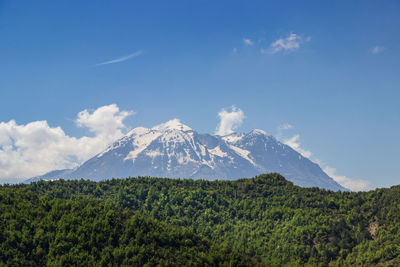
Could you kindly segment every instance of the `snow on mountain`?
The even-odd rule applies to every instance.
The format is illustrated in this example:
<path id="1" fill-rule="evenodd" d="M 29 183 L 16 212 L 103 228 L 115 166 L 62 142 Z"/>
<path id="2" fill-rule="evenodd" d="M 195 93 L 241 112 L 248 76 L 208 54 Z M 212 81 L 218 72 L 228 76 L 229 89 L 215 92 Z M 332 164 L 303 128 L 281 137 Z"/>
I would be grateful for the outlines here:
<path id="1" fill-rule="evenodd" d="M 272 136 L 261 130 L 254 130 L 249 133 L 235 133 L 225 136 L 205 134 L 200 134 L 182 123 L 178 119 L 174 119 L 151 128 L 138 127 L 132 130 L 126 135 L 112 144 L 102 152 L 84 163 L 76 169 L 49 173 L 41 177 L 32 178 L 34 181 L 38 179 L 52 179 L 56 178 L 75 179 L 83 178 L 98 180 L 121 177 L 147 176 L 179 178 L 210 179 L 234 179 L 253 176 L 263 173 L 278 172 L 297 185 L 308 187 L 316 186 L 333 190 L 346 190 L 331 178 L 317 165 L 288 146 L 278 141 Z"/>
<path id="2" fill-rule="evenodd" d="M 180 120 L 175 118 L 176 119 L 171 120 L 167 122 L 156 126 L 151 129 L 159 131 L 168 130 L 174 130 L 172 129 L 183 131 L 188 131 L 192 130 L 191 128 L 181 123 Z"/>
<path id="3" fill-rule="evenodd" d="M 221 139 L 229 143 L 232 143 L 233 144 L 241 140 L 245 134 L 243 133 L 232 133 L 234 134 L 225 135 L 227 136 L 222 136 Z"/>

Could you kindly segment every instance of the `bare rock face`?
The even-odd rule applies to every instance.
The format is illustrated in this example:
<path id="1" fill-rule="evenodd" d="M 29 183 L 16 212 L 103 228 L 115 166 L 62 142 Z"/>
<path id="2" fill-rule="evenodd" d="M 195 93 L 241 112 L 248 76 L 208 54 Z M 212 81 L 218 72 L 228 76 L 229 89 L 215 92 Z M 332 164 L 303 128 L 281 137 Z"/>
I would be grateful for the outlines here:
<path id="1" fill-rule="evenodd" d="M 379 224 L 378 221 L 373 221 L 372 223 L 371 221 L 368 227 L 368 231 L 373 239 L 376 240 L 376 235 L 379 228 Z"/>

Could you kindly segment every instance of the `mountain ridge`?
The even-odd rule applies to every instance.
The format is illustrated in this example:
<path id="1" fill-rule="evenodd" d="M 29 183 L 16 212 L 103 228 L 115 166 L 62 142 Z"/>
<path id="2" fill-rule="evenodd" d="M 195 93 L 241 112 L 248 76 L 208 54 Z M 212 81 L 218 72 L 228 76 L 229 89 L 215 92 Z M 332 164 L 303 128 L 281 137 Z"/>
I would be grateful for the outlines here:
<path id="1" fill-rule="evenodd" d="M 245 177 L 250 177 L 264 173 L 276 172 L 280 173 L 295 184 L 305 187 L 319 187 L 336 191 L 346 189 L 337 183 L 330 177 L 315 163 L 306 158 L 290 147 L 280 142 L 271 135 L 262 130 L 256 129 L 246 133 L 233 133 L 225 136 L 206 134 L 200 134 L 188 126 L 183 124 L 176 118 L 165 123 L 150 128 L 138 127 L 131 130 L 123 137 L 116 141 L 101 152 L 73 170 L 64 170 L 29 179 L 28 182 L 44 179 L 54 179 L 58 178 L 73 179 L 85 178 L 97 181 L 114 177 L 124 177 L 145 176 L 179 178 L 208 179 L 206 180 L 226 179 L 230 180 Z"/>

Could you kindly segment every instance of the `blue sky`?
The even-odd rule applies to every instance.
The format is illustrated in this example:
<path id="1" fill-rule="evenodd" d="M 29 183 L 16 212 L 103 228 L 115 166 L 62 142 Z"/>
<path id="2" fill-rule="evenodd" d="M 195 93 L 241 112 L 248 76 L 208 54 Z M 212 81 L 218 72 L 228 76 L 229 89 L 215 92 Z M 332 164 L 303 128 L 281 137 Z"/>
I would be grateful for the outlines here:
<path id="1" fill-rule="evenodd" d="M 98 108 L 115 104 L 119 111 L 112 109 L 112 114 L 122 116 L 125 127 L 152 126 L 176 117 L 199 132 L 214 133 L 219 121 L 218 113 L 224 108 L 229 111 L 232 105 L 243 111 L 245 118 L 238 131 L 248 131 L 257 127 L 285 140 L 297 141 L 298 149 L 311 151 L 313 160 L 336 170 L 335 175 L 370 182 L 369 188 L 385 187 L 400 183 L 400 172 L 398 168 L 400 160 L 400 74 L 400 3 L 396 1 L 142 1 L 4 1 L 0 2 L 0 121 L 5 129 L 13 119 L 22 128 L 30 123 L 45 120 L 52 130 L 59 126 L 68 137 L 80 138 L 99 134 L 92 126 L 78 127 L 77 113 L 87 109 L 90 115 Z M 0 155 L 0 178 L 11 178 L 22 174 L 2 171 L 18 163 L 20 169 L 33 160 L 19 157 L 25 152 L 19 151 L 12 161 L 10 155 L 18 150 L 18 137 L 7 132 L 10 138 L 3 142 Z M 287 130 L 278 131 L 283 124 L 290 124 Z M 128 116 L 121 115 L 121 111 L 135 111 Z M 123 132 L 127 128 L 110 127 Z M 4 144 L 12 142 L 7 150 Z"/>

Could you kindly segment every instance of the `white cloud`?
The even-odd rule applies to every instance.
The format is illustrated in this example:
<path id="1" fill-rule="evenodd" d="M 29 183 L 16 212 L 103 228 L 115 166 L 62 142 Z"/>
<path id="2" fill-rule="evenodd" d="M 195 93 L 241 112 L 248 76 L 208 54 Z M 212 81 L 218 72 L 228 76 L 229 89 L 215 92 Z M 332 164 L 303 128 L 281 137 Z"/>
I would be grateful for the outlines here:
<path id="1" fill-rule="evenodd" d="M 243 111 L 239 108 L 237 108 L 234 106 L 231 107 L 231 112 L 227 111 L 228 110 L 223 109 L 218 113 L 219 119 L 220 117 L 220 122 L 218 126 L 215 134 L 223 136 L 226 135 L 233 133 L 238 127 L 240 127 L 245 117 Z"/>
<path id="2" fill-rule="evenodd" d="M 0 122 L 0 182 L 10 181 L 10 178 L 27 178 L 43 174 L 49 171 L 57 169 L 72 168 L 100 152 L 108 145 L 117 139 L 123 136 L 123 131 L 126 127 L 123 122 L 125 118 L 134 113 L 130 111 L 120 111 L 117 105 L 114 104 L 101 107 L 91 113 L 86 110 L 79 112 L 76 121 L 78 126 L 85 127 L 95 134 L 93 137 L 85 136 L 78 138 L 67 135 L 61 127 L 52 127 L 48 125 L 47 121 L 36 121 L 20 125 L 13 120 L 6 122 Z"/>
<path id="3" fill-rule="evenodd" d="M 92 132 L 98 135 L 104 135 L 112 137 L 115 136 L 119 136 L 122 134 L 121 129 L 125 128 L 123 121 L 126 117 L 134 113 L 131 111 L 119 111 L 119 107 L 115 104 L 112 104 L 107 106 L 103 106 L 97 109 L 91 114 L 88 110 L 84 110 L 78 113 L 76 121 L 77 125 L 81 127 L 86 127 Z"/>
<path id="4" fill-rule="evenodd" d="M 283 132 L 287 130 L 290 130 L 294 128 L 294 126 L 288 123 L 284 123 L 286 124 L 282 124 L 277 127 L 277 131 L 276 136 L 277 139 L 282 140 Z"/>
<path id="5" fill-rule="evenodd" d="M 278 127 L 278 138 L 285 144 L 289 146 L 298 152 L 303 156 L 318 164 L 322 168 L 325 173 L 338 183 L 344 187 L 349 189 L 353 191 L 362 191 L 370 189 L 370 182 L 365 180 L 359 179 L 350 178 L 336 173 L 336 169 L 325 164 L 317 158 L 313 157 L 312 152 L 301 147 L 300 139 L 300 135 L 298 134 L 286 139 L 282 138 L 282 131 L 291 129 L 295 128 L 289 124 L 284 124 L 279 126 Z"/>
<path id="6" fill-rule="evenodd" d="M 114 59 L 100 63 L 99 63 L 94 66 L 98 66 L 111 64 L 123 62 L 135 57 L 139 56 L 139 55 L 143 54 L 143 51 L 141 50 L 138 51 L 129 55 L 125 56 L 115 59 Z"/>
<path id="7" fill-rule="evenodd" d="M 285 140 L 284 141 L 283 143 L 289 146 L 298 152 L 303 156 L 307 158 L 309 158 L 312 156 L 312 152 L 301 148 L 301 143 L 299 142 L 299 138 L 300 138 L 299 134 L 297 134 L 292 137 Z"/>
<path id="8" fill-rule="evenodd" d="M 329 166 L 324 166 L 323 169 L 326 174 L 332 178 L 338 183 L 347 188 L 353 191 L 365 191 L 369 189 L 370 187 L 370 182 L 365 180 L 357 179 L 350 178 L 345 176 L 336 174 L 336 169 Z"/>
<path id="9" fill-rule="evenodd" d="M 244 38 L 243 41 L 246 46 L 253 46 L 254 44 L 254 42 L 250 39 Z"/>
<path id="10" fill-rule="evenodd" d="M 283 124 L 278 126 L 278 131 L 293 129 L 294 127 L 294 126 L 288 123 Z"/>
<path id="11" fill-rule="evenodd" d="M 383 46 L 376 46 L 372 48 L 371 51 L 372 54 L 377 54 L 383 52 L 383 50 L 386 48 Z"/>
<path id="12" fill-rule="evenodd" d="M 269 48 L 259 50 L 264 54 L 273 54 L 277 53 L 281 51 L 288 51 L 288 52 L 296 50 L 300 48 L 301 43 L 311 41 L 311 37 L 306 37 L 305 39 L 299 35 L 294 33 L 291 33 L 288 37 L 284 38 L 281 38 L 272 43 Z"/>

